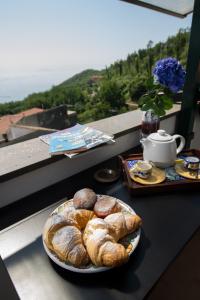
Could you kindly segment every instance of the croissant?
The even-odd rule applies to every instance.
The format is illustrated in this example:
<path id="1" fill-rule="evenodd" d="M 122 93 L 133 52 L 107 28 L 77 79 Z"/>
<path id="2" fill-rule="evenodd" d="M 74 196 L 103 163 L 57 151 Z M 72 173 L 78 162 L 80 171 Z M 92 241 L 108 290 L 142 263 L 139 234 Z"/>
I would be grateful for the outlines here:
<path id="1" fill-rule="evenodd" d="M 63 261 L 68 262 L 75 266 L 80 266 L 85 265 L 88 263 L 89 259 L 88 255 L 84 246 L 82 242 L 82 234 L 80 230 L 74 226 L 65 226 L 61 228 L 54 234 L 52 241 L 53 248 L 59 258 Z"/>
<path id="2" fill-rule="evenodd" d="M 86 247 L 87 251 L 92 262 L 97 266 L 105 266 L 112 267 L 117 266 L 124 263 L 128 260 L 128 254 L 125 249 L 123 245 L 117 243 L 114 236 L 114 231 L 113 227 L 104 221 L 103 219 L 96 218 L 89 221 L 85 229 L 83 236 L 84 243 Z"/>
<path id="3" fill-rule="evenodd" d="M 64 211 L 60 213 L 51 214 L 44 227 L 44 231 L 43 235 L 45 243 L 50 250 L 56 253 L 58 257 L 62 260 L 70 263 L 77 266 L 85 265 L 89 259 L 86 250 L 83 245 L 82 236 L 81 230 L 84 229 L 88 221 L 95 216 L 93 212 L 84 209 L 76 210 L 72 210 L 64 209 Z"/>
<path id="4" fill-rule="evenodd" d="M 53 248 L 52 241 L 53 237 L 56 232 L 56 231 L 65 226 L 72 225 L 76 224 L 75 223 L 72 219 L 66 219 L 63 215 L 59 214 L 52 214 L 47 220 L 44 227 L 44 233 L 43 231 L 44 240 L 47 246 L 50 250 L 54 250 Z"/>
<path id="5" fill-rule="evenodd" d="M 107 223 L 113 226 L 115 231 L 114 236 L 115 234 L 115 240 L 118 241 L 118 240 L 135 231 L 141 226 L 142 222 L 141 218 L 137 215 L 130 214 L 128 213 L 119 212 L 117 213 L 111 214 L 107 216 L 104 220 Z"/>
<path id="6" fill-rule="evenodd" d="M 76 209 L 78 210 L 71 211 L 69 212 L 64 210 L 62 213 L 64 215 L 65 219 L 70 220 L 74 222 L 74 226 L 75 226 L 81 230 L 85 228 L 86 225 L 89 220 L 96 217 L 93 211 L 88 210 L 84 209 Z"/>
<path id="7" fill-rule="evenodd" d="M 130 233 L 138 229 L 141 225 L 141 218 L 138 216 L 121 212 L 119 213 L 115 213 L 108 216 L 104 219 L 97 218 L 89 221 L 85 229 L 83 236 L 84 243 L 86 247 L 87 251 L 92 262 L 97 266 L 104 266 L 113 267 L 117 266 L 126 262 L 129 258 L 128 253 L 123 245 L 116 242 L 125 236 Z"/>

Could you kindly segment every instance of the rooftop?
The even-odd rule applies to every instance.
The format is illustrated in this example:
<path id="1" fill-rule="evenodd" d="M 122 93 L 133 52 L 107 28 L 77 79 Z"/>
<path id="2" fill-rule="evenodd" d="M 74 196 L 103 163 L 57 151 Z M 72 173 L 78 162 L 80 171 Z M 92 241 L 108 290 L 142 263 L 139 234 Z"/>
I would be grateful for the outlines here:
<path id="1" fill-rule="evenodd" d="M 26 110 L 17 114 L 11 115 L 7 115 L 0 117 L 0 132 L 1 134 L 5 134 L 7 132 L 11 125 L 16 123 L 24 117 L 39 113 L 40 112 L 44 111 L 43 109 L 39 108 L 33 108 Z"/>

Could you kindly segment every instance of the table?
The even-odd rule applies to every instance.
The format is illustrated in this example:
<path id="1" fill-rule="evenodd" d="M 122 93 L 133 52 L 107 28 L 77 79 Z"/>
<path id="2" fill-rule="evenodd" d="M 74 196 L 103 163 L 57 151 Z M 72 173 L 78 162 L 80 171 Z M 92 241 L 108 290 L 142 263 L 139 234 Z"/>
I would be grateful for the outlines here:
<path id="1" fill-rule="evenodd" d="M 93 179 L 93 174 L 96 168 L 92 168 L 55 186 L 29 198 L 30 203 L 36 199 L 40 199 L 40 203 L 45 203 L 48 197 L 49 201 L 58 200 L 65 196 L 70 199 L 75 191 L 84 187 L 91 187 L 98 193 L 112 195 L 122 200 L 134 208 L 135 211 L 142 217 L 143 221 L 142 233 L 140 242 L 136 250 L 127 264 L 119 268 L 104 273 L 88 275 L 77 274 L 62 270 L 51 262 L 48 258 L 42 246 L 41 235 L 42 228 L 47 216 L 60 202 L 57 202 L 43 209 L 41 209 L 31 216 L 8 228 L 2 231 L 0 235 L 0 253 L 18 293 L 21 299 L 59 300 L 66 299 L 72 300 L 77 299 L 106 299 L 110 300 L 127 299 L 143 299 L 149 292 L 167 268 L 180 252 L 200 224 L 200 204 L 198 192 L 191 192 L 182 194 L 180 190 L 175 193 L 159 195 L 151 195 L 143 197 L 134 197 L 130 195 L 120 179 L 115 183 L 107 185 L 96 183 Z"/>
<path id="2" fill-rule="evenodd" d="M 181 252 L 177 257 L 170 265 L 152 289 L 151 289 L 146 298 L 146 300 L 169 300 L 178 300 L 178 299 L 182 300 L 186 299 L 195 300 L 200 300 L 200 259 L 199 255 L 200 251 L 200 227 L 192 237 Z"/>
<path id="3" fill-rule="evenodd" d="M 1 299 L 19 300 L 19 298 L 12 282 L 4 264 L 0 256 L 0 293 Z"/>

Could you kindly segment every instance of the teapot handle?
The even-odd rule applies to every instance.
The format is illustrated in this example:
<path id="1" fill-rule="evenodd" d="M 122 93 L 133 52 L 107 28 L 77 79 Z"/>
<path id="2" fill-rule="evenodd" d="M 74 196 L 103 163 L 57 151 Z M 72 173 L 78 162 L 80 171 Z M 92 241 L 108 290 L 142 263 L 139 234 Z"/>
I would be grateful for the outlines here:
<path id="1" fill-rule="evenodd" d="M 176 139 L 180 138 L 180 142 L 181 141 L 179 146 L 176 151 L 177 151 L 177 154 L 179 154 L 183 149 L 185 145 L 185 138 L 182 136 L 177 134 L 172 136 L 174 137 L 172 138 Z"/>

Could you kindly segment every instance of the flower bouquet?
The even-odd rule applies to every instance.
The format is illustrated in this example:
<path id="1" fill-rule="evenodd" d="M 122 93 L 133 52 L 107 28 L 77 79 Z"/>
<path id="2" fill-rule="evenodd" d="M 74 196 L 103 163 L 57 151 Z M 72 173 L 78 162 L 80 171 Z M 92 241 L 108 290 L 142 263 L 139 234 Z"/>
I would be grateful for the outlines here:
<path id="1" fill-rule="evenodd" d="M 156 64 L 153 70 L 153 76 L 147 80 L 147 93 L 142 96 L 139 100 L 139 106 L 144 113 L 142 120 L 142 136 L 145 137 L 149 135 L 150 133 L 155 132 L 159 129 L 160 123 L 159 117 L 165 115 L 167 110 L 171 109 L 173 105 L 173 96 L 179 92 L 182 88 L 184 84 L 185 78 L 185 71 L 180 63 L 174 58 L 168 58 L 162 59 L 156 62 Z"/>
<path id="2" fill-rule="evenodd" d="M 147 82 L 147 89 L 148 89 L 147 93 L 142 96 L 139 100 L 139 106 L 142 111 L 146 111 L 151 110 L 154 114 L 158 116 L 162 116 L 166 114 L 166 110 L 172 108 L 173 104 L 173 94 L 177 94 L 182 88 L 184 84 L 185 78 L 186 73 L 181 64 L 174 58 L 169 57 L 169 58 L 162 59 L 156 62 L 155 66 L 153 70 L 153 74 L 154 78 L 152 76 Z"/>

